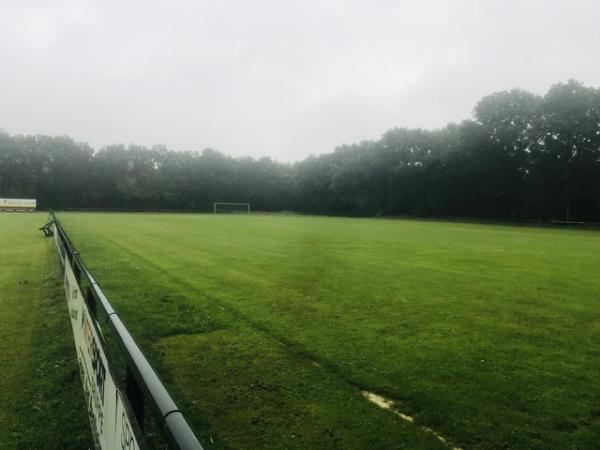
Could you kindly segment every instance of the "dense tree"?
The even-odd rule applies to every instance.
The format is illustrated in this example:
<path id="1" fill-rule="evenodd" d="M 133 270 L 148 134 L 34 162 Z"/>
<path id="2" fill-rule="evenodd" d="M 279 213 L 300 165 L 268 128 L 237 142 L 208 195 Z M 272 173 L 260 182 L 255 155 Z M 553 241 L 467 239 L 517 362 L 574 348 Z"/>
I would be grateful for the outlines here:
<path id="1" fill-rule="evenodd" d="M 293 210 L 322 214 L 452 216 L 509 219 L 600 221 L 600 90 L 584 86 L 575 80 L 553 86 L 543 97 L 519 89 L 488 95 L 475 106 L 473 119 L 436 130 L 396 128 L 385 133 L 380 140 L 342 146 L 327 154 L 310 157 L 296 164 L 281 164 L 270 159 L 232 158 L 210 149 L 199 152 L 175 152 L 161 146 L 151 148 L 117 145 L 105 147 L 95 152 L 86 144 L 78 143 L 67 137 L 13 136 L 0 132 L 0 197 L 36 197 L 41 208 L 87 208 L 209 210 L 213 201 L 250 202 L 257 211 Z"/>

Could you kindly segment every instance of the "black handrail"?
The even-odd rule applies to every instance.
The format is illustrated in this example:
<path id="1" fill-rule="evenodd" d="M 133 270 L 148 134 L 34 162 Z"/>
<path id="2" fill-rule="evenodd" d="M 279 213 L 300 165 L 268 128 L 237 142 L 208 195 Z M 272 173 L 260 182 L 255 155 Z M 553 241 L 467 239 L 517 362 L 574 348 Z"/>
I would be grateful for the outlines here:
<path id="1" fill-rule="evenodd" d="M 88 291 L 91 295 L 94 302 L 93 315 L 96 303 L 100 305 L 106 315 L 106 321 L 114 333 L 117 341 L 127 362 L 128 384 L 135 383 L 137 389 L 142 391 L 149 400 L 149 404 L 158 420 L 161 432 L 171 450 L 204 450 L 183 415 L 143 353 L 101 289 L 99 285 L 76 250 L 55 214 L 51 213 L 55 226 L 58 238 L 62 243 L 68 258 L 73 263 L 75 275 L 79 283 L 84 276 L 89 285 Z M 129 398 L 130 402 L 137 413 L 136 400 Z M 143 423 L 143 417 L 136 417 L 139 423 Z M 143 415 L 143 397 L 141 412 Z"/>

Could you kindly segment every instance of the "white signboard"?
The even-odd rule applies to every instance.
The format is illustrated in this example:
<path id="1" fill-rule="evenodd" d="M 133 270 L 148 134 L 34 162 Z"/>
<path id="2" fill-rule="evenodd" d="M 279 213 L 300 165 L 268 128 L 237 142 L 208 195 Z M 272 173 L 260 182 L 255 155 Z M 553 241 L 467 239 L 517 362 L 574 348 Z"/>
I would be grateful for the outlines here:
<path id="1" fill-rule="evenodd" d="M 36 199 L 22 199 L 4 198 L 0 198 L 0 208 L 28 209 L 35 209 L 37 205 Z"/>
<path id="2" fill-rule="evenodd" d="M 136 450 L 140 448 L 133 431 L 133 427 L 126 411 L 123 398 L 121 392 L 118 388 L 111 373 L 94 318 L 91 317 L 80 288 L 76 281 L 69 259 L 64 257 L 65 276 L 64 282 L 70 317 L 82 380 L 94 439 L 97 447 L 103 450 Z"/>

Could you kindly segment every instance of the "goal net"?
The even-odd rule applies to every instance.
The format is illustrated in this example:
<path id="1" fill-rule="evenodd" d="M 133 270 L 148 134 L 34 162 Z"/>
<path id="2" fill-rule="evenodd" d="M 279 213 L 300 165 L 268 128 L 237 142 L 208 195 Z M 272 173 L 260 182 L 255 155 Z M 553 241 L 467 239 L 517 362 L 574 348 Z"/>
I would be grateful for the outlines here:
<path id="1" fill-rule="evenodd" d="M 213 208 L 214 214 L 221 213 L 246 213 L 246 214 L 250 213 L 250 203 L 241 203 L 219 202 L 213 202 Z"/>

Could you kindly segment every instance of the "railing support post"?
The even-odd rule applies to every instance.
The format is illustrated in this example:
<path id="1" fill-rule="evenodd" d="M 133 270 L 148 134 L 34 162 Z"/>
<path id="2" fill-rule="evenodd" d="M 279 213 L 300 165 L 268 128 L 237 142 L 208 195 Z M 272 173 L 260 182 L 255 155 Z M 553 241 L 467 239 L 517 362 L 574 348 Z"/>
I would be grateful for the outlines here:
<path id="1" fill-rule="evenodd" d="M 89 310 L 94 318 L 95 319 L 97 320 L 97 309 L 96 300 L 93 294 L 93 291 L 91 287 L 88 287 L 86 294 L 85 301 Z"/>
<path id="2" fill-rule="evenodd" d="M 127 366 L 126 383 L 126 393 L 131 406 L 133 410 L 135 416 L 139 425 L 142 430 L 144 429 L 144 394 L 142 390 L 139 386 L 136 380 L 134 375 L 129 366 Z"/>

